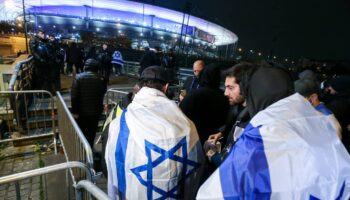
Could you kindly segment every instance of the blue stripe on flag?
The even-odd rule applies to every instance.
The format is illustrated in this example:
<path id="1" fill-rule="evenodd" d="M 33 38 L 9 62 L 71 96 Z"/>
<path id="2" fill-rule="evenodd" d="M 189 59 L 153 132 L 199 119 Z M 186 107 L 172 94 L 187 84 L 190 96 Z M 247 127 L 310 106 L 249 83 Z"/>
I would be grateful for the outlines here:
<path id="1" fill-rule="evenodd" d="M 255 128 L 249 123 L 241 137 L 234 146 L 224 162 L 222 164 L 219 169 L 222 189 L 224 199 L 270 199 L 271 193 L 271 187 L 269 169 L 264 149 L 263 142 L 259 129 L 260 127 Z"/>
<path id="2" fill-rule="evenodd" d="M 330 110 L 325 106 L 326 105 L 322 103 L 315 107 L 316 110 L 322 113 L 327 116 L 333 114 L 331 110 Z"/>
<path id="3" fill-rule="evenodd" d="M 125 162 L 129 133 L 129 129 L 126 122 L 125 117 L 126 110 L 122 113 L 120 121 L 120 127 L 115 154 L 116 166 L 117 170 L 118 186 L 118 190 L 124 200 L 126 193 L 126 187 L 125 166 Z"/>

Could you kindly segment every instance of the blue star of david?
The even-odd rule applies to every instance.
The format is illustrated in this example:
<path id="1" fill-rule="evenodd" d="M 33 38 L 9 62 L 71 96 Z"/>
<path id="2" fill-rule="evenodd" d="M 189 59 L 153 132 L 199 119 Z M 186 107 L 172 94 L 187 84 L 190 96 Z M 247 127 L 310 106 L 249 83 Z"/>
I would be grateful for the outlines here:
<path id="1" fill-rule="evenodd" d="M 197 169 L 201 165 L 193 161 L 187 159 L 187 144 L 186 137 L 183 137 L 174 147 L 167 151 L 154 144 L 150 143 L 149 141 L 145 140 L 145 150 L 148 160 L 147 164 L 131 169 L 131 170 L 135 175 L 142 185 L 147 186 L 147 198 L 152 200 L 153 190 L 162 196 L 158 200 L 169 198 L 173 198 L 178 199 L 181 194 L 176 194 L 187 177 Z M 168 159 L 181 163 L 183 165 L 181 177 L 179 182 L 169 191 L 165 191 L 158 187 L 154 185 L 152 181 L 153 177 L 153 168 L 157 167 L 159 164 Z M 152 150 L 160 154 L 160 156 L 152 162 L 151 152 Z M 141 172 L 145 171 L 147 172 L 147 177 L 145 181 L 141 176 Z M 182 152 L 182 157 L 175 155 L 175 152 L 181 148 Z M 188 171 L 187 170 L 187 166 L 191 166 L 194 168 Z"/>

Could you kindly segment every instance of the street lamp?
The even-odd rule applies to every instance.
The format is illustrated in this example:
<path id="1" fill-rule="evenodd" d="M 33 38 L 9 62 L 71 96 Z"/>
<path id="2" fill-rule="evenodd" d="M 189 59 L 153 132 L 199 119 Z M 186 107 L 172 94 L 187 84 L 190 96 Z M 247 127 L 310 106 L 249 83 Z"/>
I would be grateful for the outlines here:
<path id="1" fill-rule="evenodd" d="M 24 0 L 22 0 L 23 13 L 24 25 L 25 38 L 26 46 L 26 51 L 29 55 L 28 42 L 28 38 L 27 27 L 26 18 L 25 7 Z"/>

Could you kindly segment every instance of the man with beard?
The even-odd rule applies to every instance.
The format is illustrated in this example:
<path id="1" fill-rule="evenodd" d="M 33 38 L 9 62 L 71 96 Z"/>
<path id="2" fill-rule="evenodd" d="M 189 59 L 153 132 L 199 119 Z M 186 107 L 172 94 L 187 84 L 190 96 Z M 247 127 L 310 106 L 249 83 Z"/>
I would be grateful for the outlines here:
<path id="1" fill-rule="evenodd" d="M 242 134 L 231 150 L 228 156 L 220 166 L 201 187 L 197 195 L 197 199 L 350 199 L 350 188 L 349 184 L 350 178 L 350 158 L 345 148 L 336 136 L 336 131 L 330 119 L 317 111 L 299 94 L 293 94 L 294 90 L 292 78 L 284 69 L 268 66 L 262 66 L 249 72 L 241 83 L 240 88 L 246 100 L 249 114 L 252 118 Z"/>

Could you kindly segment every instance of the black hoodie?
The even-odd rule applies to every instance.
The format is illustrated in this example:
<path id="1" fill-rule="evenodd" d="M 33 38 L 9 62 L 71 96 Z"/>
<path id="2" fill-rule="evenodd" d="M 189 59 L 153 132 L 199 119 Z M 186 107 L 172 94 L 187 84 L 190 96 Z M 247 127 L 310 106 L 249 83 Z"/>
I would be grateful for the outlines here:
<path id="1" fill-rule="evenodd" d="M 283 98 L 284 98 L 294 93 L 294 85 L 291 77 L 289 73 L 283 69 L 278 67 L 266 66 L 262 66 L 246 74 L 247 78 L 243 81 L 241 81 L 240 86 L 242 92 L 246 99 L 247 107 L 250 117 L 253 118 L 259 111 L 263 110 L 272 104 Z"/>

